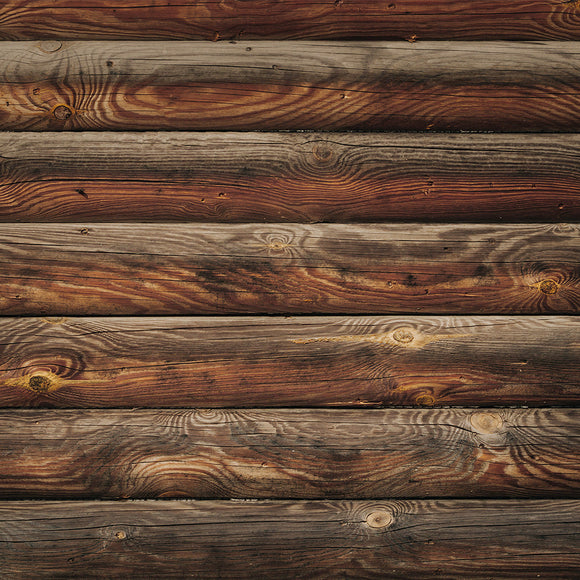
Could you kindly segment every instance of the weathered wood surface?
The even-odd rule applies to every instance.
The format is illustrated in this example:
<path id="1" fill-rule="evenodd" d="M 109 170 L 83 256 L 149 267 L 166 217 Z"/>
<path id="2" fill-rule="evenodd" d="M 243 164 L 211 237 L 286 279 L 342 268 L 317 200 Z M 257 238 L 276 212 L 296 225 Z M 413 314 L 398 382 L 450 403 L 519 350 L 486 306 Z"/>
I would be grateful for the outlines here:
<path id="1" fill-rule="evenodd" d="M 178 497 L 209 498 L 336 498 L 419 497 L 577 497 L 580 489 L 580 409 L 461 409 L 316 410 L 310 409 L 222 410 L 7 410 L 0 412 L 0 497 L 7 499 L 137 498 Z"/>
<path id="2" fill-rule="evenodd" d="M 276 129 L 341 130 L 466 130 L 527 132 L 543 131 L 580 131 L 580 42 L 517 43 L 503 42 L 391 42 L 273 41 L 228 43 L 172 42 L 43 41 L 39 42 L 3 42 L 0 48 L 0 126 L 1 130 L 148 130 L 272 130 Z"/>
<path id="3" fill-rule="evenodd" d="M 573 578 L 580 574 L 580 502 L 571 500 L 473 500 L 288 502 L 284 501 L 231 502 L 183 500 L 179 501 L 103 502 L 0 502 L 0 558 L 3 573 L 10 579 L 49 578 L 276 578 L 390 578 L 429 579 L 438 577 L 458 579 Z"/>
<path id="4" fill-rule="evenodd" d="M 161 133 L 0 133 L 0 221 L 118 221 L 305 222 L 433 221 L 438 222 L 531 222 L 580 221 L 580 136 L 574 135 L 407 134 Z"/>
<path id="5" fill-rule="evenodd" d="M 211 40 L 249 38 L 404 38 L 413 41 L 417 39 L 580 39 L 580 22 L 577 2 L 563 0 L 514 0 L 508 4 L 502 0 L 403 0 L 388 2 L 377 0 L 256 0 L 244 2 L 211 0 L 188 2 L 181 0 L 158 1 L 154 0 L 56 0 L 4 0 L 0 9 L 0 38 L 14 40 L 43 38 L 128 39 L 194 39 Z"/>
<path id="6" fill-rule="evenodd" d="M 533 317 L 308 317 L 290 318 L 252 317 L 182 318 L 0 319 L 0 407 L 223 407 L 433 405 L 489 406 L 500 405 L 564 405 L 577 403 L 580 393 L 580 325 L 575 317 L 541 316 Z"/>
<path id="7" fill-rule="evenodd" d="M 122 224 L 4 224 L 0 231 L 0 313 L 4 315 L 80 316 L 257 313 L 322 313 L 337 314 L 372 313 L 455 314 L 578 313 L 580 304 L 580 239 L 577 225 L 560 224 L 502 225 L 438 225 L 404 224 L 372 225 L 320 224 L 316 225 L 200 224 L 161 225 Z"/>

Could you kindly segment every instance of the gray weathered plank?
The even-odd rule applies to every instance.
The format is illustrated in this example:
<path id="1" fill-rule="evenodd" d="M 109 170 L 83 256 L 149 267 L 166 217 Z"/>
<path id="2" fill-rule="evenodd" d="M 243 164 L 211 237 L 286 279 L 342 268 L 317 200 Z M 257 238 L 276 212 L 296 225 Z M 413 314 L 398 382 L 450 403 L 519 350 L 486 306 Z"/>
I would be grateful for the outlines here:
<path id="1" fill-rule="evenodd" d="M 312 502 L 227 502 L 183 501 L 107 502 L 0 502 L 0 560 L 3 574 L 12 579 L 47 578 L 276 578 L 393 578 L 428 579 L 438 577 L 458 579 L 573 578 L 580 574 L 579 521 L 580 501 L 546 500 L 497 501 L 471 500 L 395 501 L 391 500 Z"/>

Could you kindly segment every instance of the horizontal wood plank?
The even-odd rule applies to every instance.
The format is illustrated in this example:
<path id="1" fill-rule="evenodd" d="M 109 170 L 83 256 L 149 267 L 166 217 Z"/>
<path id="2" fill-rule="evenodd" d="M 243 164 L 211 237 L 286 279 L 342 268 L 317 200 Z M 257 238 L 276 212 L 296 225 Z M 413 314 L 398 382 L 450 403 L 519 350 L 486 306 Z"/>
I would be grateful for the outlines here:
<path id="1" fill-rule="evenodd" d="M 461 405 L 465 406 L 528 405 L 568 405 L 576 403 L 580 395 L 580 325 L 575 317 L 554 316 L 518 317 L 305 317 L 293 318 L 251 317 L 188 318 L 0 318 L 0 407 L 219 407 L 320 406 L 364 407 L 386 405 Z"/>
<path id="2" fill-rule="evenodd" d="M 511 409 L 387 409 L 344 410 L 286 409 L 242 410 L 13 410 L 0 412 L 0 497 L 5 499 L 140 498 L 281 498 L 296 499 L 401 497 L 406 498 L 451 497 L 577 497 L 580 489 L 580 409 Z"/>
<path id="3" fill-rule="evenodd" d="M 370 313 L 457 314 L 578 313 L 580 304 L 580 241 L 578 225 L 476 225 L 366 224 L 271 225 L 119 224 L 5 224 L 0 231 L 0 314 L 8 315 L 100 316 L 253 313 L 317 313 L 340 314 Z"/>
<path id="4" fill-rule="evenodd" d="M 580 135 L 427 134 L 193 133 L 52 133 L 0 133 L 0 221 L 42 222 L 111 221 L 288 222 L 366 222 L 397 221 L 456 222 L 534 222 L 580 221 Z"/>
<path id="5" fill-rule="evenodd" d="M 0 532 L 3 573 L 11 579 L 50 578 L 154 577 L 159 578 L 358 578 L 362 579 L 389 578 L 428 579 L 439 577 L 458 579 L 571 578 L 580 575 L 580 552 L 578 547 L 580 501 L 568 500 L 480 500 L 398 501 L 394 500 L 293 502 L 279 501 L 233 502 L 179 500 L 175 501 L 105 502 L 0 502 Z"/>
<path id="6" fill-rule="evenodd" d="M 572 1 L 552 0 L 513 0 L 509 3 L 499 0 L 403 0 L 389 3 L 379 0 L 247 0 L 240 2 L 165 0 L 161 2 L 154 0 L 82 0 L 4 0 L 0 9 L 0 38 L 14 40 L 45 38 L 124 39 L 194 39 L 213 40 L 247 38 L 407 38 L 411 41 L 417 39 L 580 39 L 577 3 Z"/>
<path id="7" fill-rule="evenodd" d="M 270 41 L 229 43 L 171 42 L 52 42 L 47 44 L 28 42 L 2 42 L 0 55 L 0 130 L 278 130 L 381 130 L 454 131 L 461 130 L 529 132 L 544 131 L 580 132 L 580 42 L 519 43 L 507 42 L 406 42 Z"/>

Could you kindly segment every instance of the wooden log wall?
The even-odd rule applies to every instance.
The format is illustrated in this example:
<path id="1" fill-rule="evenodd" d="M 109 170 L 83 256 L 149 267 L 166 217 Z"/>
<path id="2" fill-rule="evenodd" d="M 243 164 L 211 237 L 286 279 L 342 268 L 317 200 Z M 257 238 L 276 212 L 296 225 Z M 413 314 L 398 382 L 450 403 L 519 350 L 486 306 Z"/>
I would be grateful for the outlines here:
<path id="1" fill-rule="evenodd" d="M 572 578 L 580 576 L 580 9 L 577 1 L 304 0 L 221 1 L 5 0 L 0 12 L 0 578 L 35 578 Z"/>

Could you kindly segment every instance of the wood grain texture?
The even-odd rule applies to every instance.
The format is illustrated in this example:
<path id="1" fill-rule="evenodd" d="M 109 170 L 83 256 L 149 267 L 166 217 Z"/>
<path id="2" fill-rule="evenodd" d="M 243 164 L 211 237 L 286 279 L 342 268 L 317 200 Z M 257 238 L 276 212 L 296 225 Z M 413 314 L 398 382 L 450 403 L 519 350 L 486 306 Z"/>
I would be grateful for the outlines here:
<path id="1" fill-rule="evenodd" d="M 580 394 L 580 325 L 574 317 L 540 316 L 532 317 L 302 317 L 298 318 L 246 317 L 194 318 L 0 319 L 0 407 L 214 407 L 325 406 L 362 407 L 386 405 L 465 405 L 469 406 L 524 405 L 569 405 L 577 402 Z"/>
<path id="2" fill-rule="evenodd" d="M 225 410 L 20 410 L 0 411 L 0 446 L 3 456 L 0 465 L 0 497 L 7 499 L 137 498 L 182 497 L 205 498 L 292 498 L 297 499 L 402 497 L 406 498 L 449 497 L 577 497 L 580 489 L 580 409 L 453 409 L 325 410 L 303 409 Z"/>
<path id="3" fill-rule="evenodd" d="M 403 134 L 173 133 L 52 133 L 0 133 L 0 221 L 67 222 L 90 220 L 94 222 L 119 221 L 282 222 L 366 222 L 395 221 L 486 222 L 534 222 L 580 221 L 580 135 Z"/>
<path id="4" fill-rule="evenodd" d="M 580 303 L 580 239 L 577 225 L 428 225 L 414 224 L 362 225 L 330 224 L 308 225 L 189 225 L 118 224 L 5 224 L 0 231 L 0 313 L 6 315 L 102 316 L 255 313 L 322 313 L 337 314 L 372 313 L 455 314 L 578 313 Z"/>
<path id="5" fill-rule="evenodd" d="M 573 578 L 580 574 L 580 552 L 578 548 L 580 502 L 571 500 L 492 500 L 281 502 L 180 501 L 98 502 L 0 502 L 0 562 L 7 577 L 22 580 L 32 578 L 192 578 L 353 578 L 364 579 L 389 578 L 430 579 L 436 577 L 459 579 Z"/>
<path id="6" fill-rule="evenodd" d="M 548 131 L 579 132 L 580 126 L 580 42 L 517 43 L 509 42 L 392 42 L 272 41 L 228 43 L 192 42 L 118 42 L 46 41 L 40 42 L 3 42 L 0 48 L 0 126 L 2 130 L 260 130 L 359 130 L 454 131 L 459 130 L 525 132 Z"/>
<path id="7" fill-rule="evenodd" d="M 211 40 L 249 38 L 344 38 L 494 39 L 580 39 L 580 20 L 577 2 L 563 0 L 514 0 L 509 3 L 499 0 L 400 0 L 390 3 L 378 0 L 268 0 L 234 1 L 204 0 L 195 2 L 143 0 L 28 0 L 4 0 L 0 9 L 0 38 L 10 40 L 46 38 L 123 39 L 194 39 Z"/>

